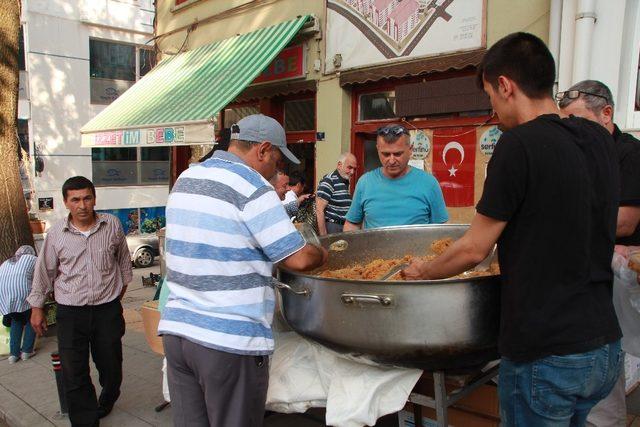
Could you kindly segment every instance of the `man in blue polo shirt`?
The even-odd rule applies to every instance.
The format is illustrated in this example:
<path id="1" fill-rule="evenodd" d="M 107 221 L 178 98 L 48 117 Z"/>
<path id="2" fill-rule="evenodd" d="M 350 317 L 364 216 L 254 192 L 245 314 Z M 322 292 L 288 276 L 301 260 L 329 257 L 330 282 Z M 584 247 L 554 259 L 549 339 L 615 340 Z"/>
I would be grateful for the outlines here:
<path id="1" fill-rule="evenodd" d="M 409 166 L 412 149 L 408 131 L 401 125 L 389 125 L 379 129 L 377 133 L 377 150 L 382 166 L 363 175 L 358 182 L 351 206 L 346 216 L 344 231 L 356 230 L 362 228 L 374 228 L 387 226 L 441 223 L 448 221 L 448 216 L 441 189 L 436 179 L 425 171 Z"/>
<path id="2" fill-rule="evenodd" d="M 290 221 L 278 196 L 268 181 L 276 172 L 277 163 L 285 156 L 294 163 L 300 163 L 287 148 L 284 129 L 274 119 L 261 115 L 250 115 L 232 126 L 231 140 L 228 151 L 217 150 L 210 159 L 183 172 L 175 183 L 167 204 L 166 253 L 166 282 L 170 293 L 157 330 L 163 337 L 174 422 L 176 426 L 200 426 L 249 427 L 262 425 L 268 381 L 268 355 L 273 352 L 274 342 L 271 329 L 275 300 L 271 277 L 274 264 L 278 262 L 290 269 L 299 271 L 313 269 L 323 264 L 327 258 L 326 250 L 307 244 Z"/>

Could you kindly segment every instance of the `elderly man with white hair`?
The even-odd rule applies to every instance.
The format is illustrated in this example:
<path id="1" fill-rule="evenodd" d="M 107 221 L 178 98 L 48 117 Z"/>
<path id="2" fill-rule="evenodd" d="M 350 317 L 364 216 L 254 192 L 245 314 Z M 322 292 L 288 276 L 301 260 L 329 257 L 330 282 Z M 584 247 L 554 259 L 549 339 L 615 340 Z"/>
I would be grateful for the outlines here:
<path id="1" fill-rule="evenodd" d="M 318 185 L 316 203 L 316 210 L 319 233 L 323 235 L 342 232 L 345 221 L 345 217 L 351 205 L 352 198 L 349 190 L 350 180 L 353 176 L 356 170 L 357 164 L 355 156 L 348 152 L 341 154 L 337 164 L 336 170 L 329 174 L 325 175 Z"/>

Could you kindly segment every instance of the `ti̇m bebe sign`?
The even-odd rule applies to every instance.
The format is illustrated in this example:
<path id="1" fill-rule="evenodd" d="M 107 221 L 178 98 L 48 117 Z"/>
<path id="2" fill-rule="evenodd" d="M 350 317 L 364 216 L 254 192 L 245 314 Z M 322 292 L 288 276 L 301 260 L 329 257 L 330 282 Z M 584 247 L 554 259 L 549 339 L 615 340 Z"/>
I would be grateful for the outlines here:
<path id="1" fill-rule="evenodd" d="M 214 133 L 214 124 L 209 122 L 197 123 L 192 122 L 178 125 L 154 126 L 139 128 L 114 130 L 82 134 L 82 146 L 87 147 L 111 147 L 144 146 L 169 146 L 199 144 L 211 144 L 215 142 Z"/>
<path id="2" fill-rule="evenodd" d="M 108 146 L 112 145 L 121 146 L 149 145 L 162 144 L 183 143 L 185 140 L 185 130 L 184 126 L 177 126 L 175 127 L 163 127 L 143 129 L 122 130 L 118 130 L 106 132 L 102 132 L 93 134 L 93 145 L 98 146 Z"/>
<path id="3" fill-rule="evenodd" d="M 262 83 L 280 80 L 300 77 L 304 77 L 304 52 L 302 44 L 283 49 L 280 53 L 260 75 L 255 79 L 253 83 Z"/>

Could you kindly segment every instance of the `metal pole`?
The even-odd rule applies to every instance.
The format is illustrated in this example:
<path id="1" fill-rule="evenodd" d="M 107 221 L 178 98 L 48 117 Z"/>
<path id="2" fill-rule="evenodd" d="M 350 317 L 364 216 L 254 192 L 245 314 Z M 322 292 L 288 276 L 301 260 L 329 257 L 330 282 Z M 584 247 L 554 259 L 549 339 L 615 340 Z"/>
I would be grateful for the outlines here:
<path id="1" fill-rule="evenodd" d="M 437 422 L 437 427 L 448 427 L 448 412 L 447 408 L 448 404 L 447 399 L 447 394 L 445 384 L 445 373 L 440 371 L 433 372 L 435 405 Z"/>
<path id="2" fill-rule="evenodd" d="M 68 415 L 68 406 L 65 393 L 63 381 L 62 365 L 60 359 L 58 352 L 51 352 L 51 358 L 53 369 L 55 376 L 58 394 L 59 399 L 60 403 L 60 415 L 64 417 Z"/>

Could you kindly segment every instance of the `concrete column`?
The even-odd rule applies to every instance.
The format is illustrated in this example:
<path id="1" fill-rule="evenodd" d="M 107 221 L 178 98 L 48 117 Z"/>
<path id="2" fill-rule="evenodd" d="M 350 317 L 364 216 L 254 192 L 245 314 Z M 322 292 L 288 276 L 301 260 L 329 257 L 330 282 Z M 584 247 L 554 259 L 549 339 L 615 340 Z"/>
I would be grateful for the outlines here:
<path id="1" fill-rule="evenodd" d="M 351 110 L 351 100 L 350 91 L 342 89 L 339 84 L 339 78 L 335 77 L 319 81 L 316 98 L 317 106 L 317 131 L 325 133 L 325 140 L 316 142 L 316 175 L 318 182 L 323 175 L 334 170 L 339 156 L 342 152 L 350 150 Z"/>

